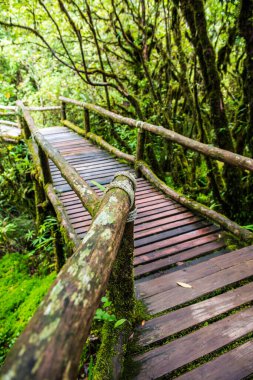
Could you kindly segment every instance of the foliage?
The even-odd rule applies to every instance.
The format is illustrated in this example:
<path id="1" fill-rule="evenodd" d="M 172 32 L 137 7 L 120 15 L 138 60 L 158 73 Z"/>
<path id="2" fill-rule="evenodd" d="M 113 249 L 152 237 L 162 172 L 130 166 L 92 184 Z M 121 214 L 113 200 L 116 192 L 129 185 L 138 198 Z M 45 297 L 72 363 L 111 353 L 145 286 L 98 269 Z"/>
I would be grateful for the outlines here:
<path id="1" fill-rule="evenodd" d="M 32 170 L 32 165 L 26 145 L 22 144 L 14 145 L 0 145 L 0 197 L 0 212 L 3 217 L 8 216 L 10 212 L 16 215 L 32 207 L 33 199 L 33 195 L 32 184 L 30 175 Z"/>
<path id="2" fill-rule="evenodd" d="M 95 320 L 100 321 L 114 322 L 114 328 L 120 327 L 123 323 L 124 324 L 127 320 L 123 318 L 118 320 L 117 319 L 115 315 L 110 311 L 110 307 L 112 306 L 112 302 L 108 300 L 108 298 L 104 296 L 101 300 L 102 306 L 102 307 L 97 309 L 94 318 Z"/>
<path id="3" fill-rule="evenodd" d="M 0 259 L 0 295 L 1 299 L 0 308 L 0 363 L 2 363 L 7 353 L 30 319 L 36 310 L 43 297 L 46 293 L 55 277 L 55 272 L 43 277 L 39 277 L 38 275 L 31 275 L 31 272 L 29 255 L 18 253 L 12 253 L 6 255 Z"/>
<path id="4" fill-rule="evenodd" d="M 39 227 L 37 231 L 33 230 L 28 231 L 26 235 L 27 240 L 31 243 L 31 248 L 28 255 L 30 257 L 37 272 L 44 274 L 48 273 L 53 270 L 55 266 L 54 259 L 54 237 L 52 232 L 57 226 L 57 222 L 56 218 L 51 216 L 47 216 L 44 221 Z"/>

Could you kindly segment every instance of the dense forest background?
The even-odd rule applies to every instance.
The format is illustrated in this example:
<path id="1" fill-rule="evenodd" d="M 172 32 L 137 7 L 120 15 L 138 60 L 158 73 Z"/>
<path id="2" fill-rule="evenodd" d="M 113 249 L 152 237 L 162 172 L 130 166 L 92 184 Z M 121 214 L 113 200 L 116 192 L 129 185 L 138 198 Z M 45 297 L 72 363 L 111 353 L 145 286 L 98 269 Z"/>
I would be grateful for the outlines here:
<path id="1" fill-rule="evenodd" d="M 0 104 L 13 105 L 17 99 L 23 99 L 27 105 L 46 105 L 59 104 L 58 96 L 62 95 L 101 105 L 108 109 L 139 120 L 144 120 L 170 129 L 196 140 L 247 156 L 253 157 L 253 0 L 172 0 L 103 0 L 7 1 L 1 1 L 0 23 L 0 79 L 1 83 Z M 146 134 L 146 159 L 155 172 L 171 186 L 226 215 L 242 225 L 251 225 L 253 213 L 253 181 L 249 173 L 217 162 L 154 136 Z M 23 233 L 12 240 L 8 237 L 16 228 L 10 225 L 7 215 L 22 216 L 23 231 L 32 231 L 30 214 L 25 218 L 26 211 L 32 204 L 32 188 L 28 178 L 31 171 L 28 155 L 25 147 L 2 147 L 1 152 L 0 176 L 1 190 L 1 246 L 4 251 L 17 251 L 17 242 L 22 248 L 28 241 L 33 252 L 50 252 L 51 237 L 48 226 L 54 225 L 54 220 L 49 218 L 41 232 L 36 230 L 37 242 L 32 232 L 25 239 Z M 92 129 L 114 145 L 127 152 L 134 152 L 136 145 L 136 132 L 92 115 Z M 60 122 L 56 115 L 48 114 L 36 119 L 37 123 L 47 126 Z M 81 116 L 69 108 L 68 117 L 77 123 L 81 123 Z M 8 265 L 4 268 L 8 273 Z"/>

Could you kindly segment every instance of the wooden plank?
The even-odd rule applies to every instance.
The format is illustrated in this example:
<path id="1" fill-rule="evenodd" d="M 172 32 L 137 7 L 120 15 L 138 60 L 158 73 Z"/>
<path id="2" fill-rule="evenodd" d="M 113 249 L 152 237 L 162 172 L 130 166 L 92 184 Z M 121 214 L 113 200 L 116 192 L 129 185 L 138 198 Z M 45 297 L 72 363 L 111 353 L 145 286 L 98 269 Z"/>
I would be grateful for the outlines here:
<path id="1" fill-rule="evenodd" d="M 187 252 L 191 250 L 195 251 L 196 248 L 204 244 L 215 241 L 219 239 L 219 233 L 212 233 L 208 235 L 204 234 L 204 236 L 199 236 L 194 239 L 190 240 L 183 241 L 182 243 L 175 244 L 163 250 L 160 250 L 141 255 L 134 258 L 134 265 L 140 265 L 140 264 L 153 262 L 161 259 L 166 256 L 166 260 L 173 260 L 173 256 L 179 257 L 178 254 L 187 251 L 184 255 L 187 255 Z M 180 259 L 176 261 L 181 261 Z"/>
<path id="2" fill-rule="evenodd" d="M 182 288 L 178 286 L 178 288 L 174 288 L 152 296 L 145 299 L 145 301 L 151 314 L 157 313 L 185 303 L 193 300 L 229 285 L 248 278 L 252 276 L 253 272 L 253 260 L 249 260 L 241 264 L 235 265 L 206 276 L 206 277 L 187 282 L 193 287 L 189 289 Z M 178 277 L 178 281 L 185 282 L 180 278 Z"/>
<path id="3" fill-rule="evenodd" d="M 158 211 L 154 210 L 153 211 L 141 216 L 140 213 L 137 213 L 137 218 L 135 221 L 135 225 L 139 225 L 144 223 L 153 221 L 157 221 L 164 217 L 171 216 L 178 214 L 180 214 L 186 211 L 188 211 L 187 209 L 179 205 L 175 205 L 174 207 L 170 206 L 164 207 L 162 211 Z"/>
<path id="4" fill-rule="evenodd" d="M 185 218 L 178 221 L 173 222 L 160 226 L 162 225 L 159 225 L 155 227 L 135 233 L 135 237 L 136 239 L 140 239 L 154 234 L 158 234 L 158 233 L 167 231 L 188 225 L 188 224 L 192 224 L 201 220 L 201 218 L 192 215 L 191 217 Z M 160 221 L 159 222 L 155 224 L 157 225 Z"/>
<path id="5" fill-rule="evenodd" d="M 168 208 L 172 209 L 173 208 L 177 208 L 181 206 L 176 203 L 174 203 L 170 201 L 164 200 L 166 201 L 158 202 L 159 203 L 155 202 L 155 203 L 150 205 L 140 206 L 137 211 L 138 211 L 138 215 L 141 217 L 159 213 L 164 210 L 168 210 Z M 152 210 L 153 212 L 153 213 L 151 212 Z"/>
<path id="6" fill-rule="evenodd" d="M 231 343 L 249 333 L 253 330 L 253 308 L 251 307 L 212 324 L 197 331 L 172 342 L 147 352 L 136 357 L 135 360 L 141 364 L 141 372 L 134 378 L 137 380 L 146 380 L 151 379 L 153 380 L 170 373 L 200 358 L 205 355 L 209 354 Z"/>
<path id="7" fill-rule="evenodd" d="M 115 174 L 122 168 L 115 168 L 93 171 L 81 171 L 83 172 L 77 171 L 80 176 L 86 180 L 92 179 L 98 177 L 104 177 Z M 58 176 L 53 175 L 53 181 L 58 185 L 63 183 L 67 181 L 60 175 Z"/>
<path id="8" fill-rule="evenodd" d="M 55 148 L 63 147 L 64 148 L 80 147 L 91 147 L 93 148 L 92 144 L 84 140 L 77 139 L 73 138 L 75 139 L 69 139 L 64 141 L 62 140 L 52 143 L 52 141 L 50 141 Z"/>
<path id="9" fill-rule="evenodd" d="M 150 262 L 145 264 L 139 265 L 135 268 L 135 278 L 145 275 L 149 274 L 166 269 L 170 266 L 177 263 L 203 256 L 220 249 L 224 247 L 225 245 L 224 241 L 214 241 L 210 243 L 198 246 L 181 253 L 158 260 Z M 217 236 L 213 235 L 210 235 L 209 241 L 217 239 Z M 192 244 L 189 245 L 192 246 Z"/>
<path id="10" fill-rule="evenodd" d="M 177 286 L 176 282 L 179 281 L 189 283 L 195 280 L 203 278 L 211 274 L 218 272 L 222 270 L 239 264 L 245 262 L 245 263 L 253 259 L 253 247 L 251 246 L 235 251 L 226 253 L 224 255 L 212 258 L 206 262 L 202 262 L 192 266 L 183 269 L 176 272 L 164 274 L 157 278 L 146 278 L 145 282 L 143 282 L 137 285 L 137 289 L 140 295 L 147 297 L 159 293 L 163 292 L 169 289 L 175 288 L 179 290 L 183 288 Z"/>
<path id="11" fill-rule="evenodd" d="M 150 210 L 145 210 L 145 209 L 141 211 L 137 209 L 137 217 L 134 224 L 138 225 L 148 221 L 148 222 L 156 220 L 157 222 L 161 219 L 159 219 L 159 215 L 175 215 L 183 212 L 187 209 L 182 209 L 180 205 L 176 204 L 168 204 L 167 206 L 161 207 L 159 206 L 158 208 Z"/>
<path id="12" fill-rule="evenodd" d="M 248 284 L 228 292 L 198 303 L 180 309 L 170 313 L 153 319 L 146 322 L 144 326 L 139 327 L 140 337 L 139 335 L 138 344 L 145 346 L 152 344 L 187 329 L 195 326 L 210 319 L 220 315 L 245 304 L 253 301 L 253 283 Z"/>
<path id="13" fill-rule="evenodd" d="M 146 254 L 152 252 L 156 250 L 160 250 L 163 248 L 167 248 L 181 242 L 194 239 L 194 238 L 216 232 L 220 229 L 212 225 L 211 226 L 197 229 L 194 230 L 183 234 L 183 235 L 176 236 L 171 238 L 160 241 L 141 247 L 135 249 L 135 256 L 140 256 L 138 255 Z"/>
<path id="14" fill-rule="evenodd" d="M 109 168 L 120 167 L 128 169 L 130 168 L 127 165 L 113 162 L 109 161 L 101 161 L 101 164 L 99 161 L 99 165 L 96 165 L 94 162 L 90 163 L 83 162 L 73 163 L 72 166 L 78 171 L 84 170 L 88 171 L 89 170 L 94 170 L 94 168 L 104 169 Z"/>
<path id="15" fill-rule="evenodd" d="M 40 133 L 44 134 L 45 135 L 49 135 L 57 133 L 71 133 L 68 128 L 60 126 L 52 126 L 54 127 L 40 128 Z"/>
<path id="16" fill-rule="evenodd" d="M 195 215 L 191 213 L 193 212 L 184 212 L 177 215 L 175 215 L 171 217 L 167 217 L 159 219 L 155 221 L 152 220 L 148 222 L 141 224 L 135 227 L 135 233 L 137 234 L 136 237 L 138 237 L 142 236 L 141 232 L 147 232 L 155 227 L 167 225 L 178 221 L 183 220 L 190 217 L 192 217 Z"/>
<path id="17" fill-rule="evenodd" d="M 253 378 L 252 373 L 253 375 L 253 341 L 251 340 L 242 345 L 205 364 L 183 375 L 176 378 L 179 380 L 239 380 Z"/>
<path id="18" fill-rule="evenodd" d="M 194 218 L 187 220 L 190 222 L 188 223 L 185 222 L 182 226 L 181 220 L 178 224 L 180 226 L 176 226 L 176 222 L 175 225 L 174 223 L 175 227 L 174 229 L 172 225 L 172 229 L 168 228 L 164 231 L 146 236 L 135 240 L 135 246 L 136 248 L 151 244 L 152 243 L 163 241 L 165 239 L 171 238 L 175 236 L 182 235 L 190 231 L 200 229 L 205 227 L 206 226 L 210 225 L 210 222 L 202 221 L 195 221 L 199 219 L 195 217 Z"/>

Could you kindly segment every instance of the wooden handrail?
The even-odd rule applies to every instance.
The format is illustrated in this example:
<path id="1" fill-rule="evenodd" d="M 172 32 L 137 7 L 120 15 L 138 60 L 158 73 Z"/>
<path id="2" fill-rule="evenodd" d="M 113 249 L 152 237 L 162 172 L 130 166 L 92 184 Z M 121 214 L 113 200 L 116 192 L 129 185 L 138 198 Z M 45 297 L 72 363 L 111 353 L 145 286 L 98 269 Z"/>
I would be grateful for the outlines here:
<path id="1" fill-rule="evenodd" d="M 13 111 L 15 112 L 13 112 L 14 114 L 17 110 L 17 107 L 15 106 L 10 106 L 0 105 L 0 109 L 4 110 Z"/>
<path id="2" fill-rule="evenodd" d="M 78 173 L 60 154 L 57 150 L 53 148 L 51 144 L 46 140 L 35 125 L 34 121 L 30 114 L 28 109 L 24 105 L 21 101 L 18 101 L 17 104 L 22 111 L 24 118 L 31 133 L 37 143 L 46 154 L 54 163 L 58 168 L 63 176 L 77 195 L 86 209 L 87 209 L 92 216 L 94 216 L 96 212 L 99 202 L 99 198 L 95 192 L 87 183 Z"/>
<path id="3" fill-rule="evenodd" d="M 14 122 L 3 120 L 4 119 L 0 119 L 0 125 L 12 126 L 12 127 L 16 128 L 20 127 L 17 125 L 19 124 Z"/>
<path id="4" fill-rule="evenodd" d="M 126 221 L 130 207 L 129 195 L 115 184 L 115 188 L 110 189 L 105 195 L 91 227 L 85 237 L 80 246 L 63 267 L 45 299 L 29 323 L 23 334 L 19 338 L 7 358 L 2 370 L 2 379 L 14 380 L 19 379 L 39 380 L 50 379 L 64 379 L 68 380 L 76 378 L 84 342 L 87 338 L 94 313 L 107 286 L 108 280 L 121 243 Z M 117 177 L 117 182 L 132 189 L 134 184 L 126 177 L 122 175 Z"/>
<path id="5" fill-rule="evenodd" d="M 171 141 L 178 144 L 209 157 L 246 170 L 253 171 L 253 159 L 228 151 L 206 144 L 197 141 L 160 126 L 155 125 L 122 116 L 98 106 L 84 102 L 78 101 L 63 97 L 58 98 L 63 102 L 71 104 L 87 109 L 121 124 L 125 124 L 131 127 L 139 128 L 153 133 Z"/>
<path id="6" fill-rule="evenodd" d="M 38 107 L 26 107 L 27 110 L 32 111 L 43 111 L 41 112 L 48 111 L 59 111 L 61 110 L 61 106 L 50 106 L 42 107 L 36 106 Z M 17 113 L 18 111 L 18 107 L 16 106 L 8 106 L 0 105 L 0 109 L 5 110 L 14 111 L 13 114 L 13 115 Z"/>
<path id="7" fill-rule="evenodd" d="M 61 110 L 61 106 L 48 106 L 44 107 L 28 107 L 26 108 L 30 111 L 42 111 L 40 112 L 49 111 L 59 111 Z"/>

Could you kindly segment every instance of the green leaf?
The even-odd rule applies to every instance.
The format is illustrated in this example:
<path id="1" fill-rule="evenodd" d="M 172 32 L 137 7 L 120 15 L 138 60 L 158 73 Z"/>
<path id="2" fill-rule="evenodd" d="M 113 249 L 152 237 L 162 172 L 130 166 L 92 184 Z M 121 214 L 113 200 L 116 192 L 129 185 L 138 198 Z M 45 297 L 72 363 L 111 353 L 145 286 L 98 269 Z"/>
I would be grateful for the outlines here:
<path id="1" fill-rule="evenodd" d="M 119 320 L 114 324 L 114 328 L 117 328 L 123 324 L 128 320 L 125 319 L 121 319 Z"/>

